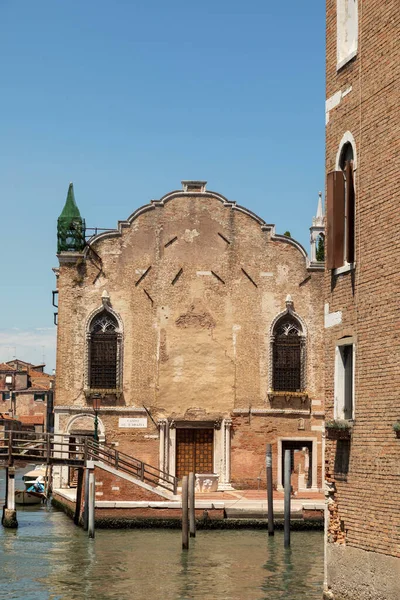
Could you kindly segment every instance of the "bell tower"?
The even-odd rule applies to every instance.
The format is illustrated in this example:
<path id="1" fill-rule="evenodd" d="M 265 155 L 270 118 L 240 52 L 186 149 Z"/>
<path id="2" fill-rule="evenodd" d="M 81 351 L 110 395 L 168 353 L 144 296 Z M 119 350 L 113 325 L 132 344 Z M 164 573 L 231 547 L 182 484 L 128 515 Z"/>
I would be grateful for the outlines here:
<path id="1" fill-rule="evenodd" d="M 322 208 L 322 193 L 319 191 L 319 196 L 316 216 L 312 220 L 312 225 L 310 228 L 310 239 L 311 249 L 310 258 L 311 264 L 316 263 L 323 263 L 325 260 L 325 220 Z"/>
<path id="2" fill-rule="evenodd" d="M 81 252 L 85 245 L 85 220 L 81 217 L 79 209 L 75 201 L 73 183 L 70 183 L 65 204 L 57 222 L 57 252 Z"/>

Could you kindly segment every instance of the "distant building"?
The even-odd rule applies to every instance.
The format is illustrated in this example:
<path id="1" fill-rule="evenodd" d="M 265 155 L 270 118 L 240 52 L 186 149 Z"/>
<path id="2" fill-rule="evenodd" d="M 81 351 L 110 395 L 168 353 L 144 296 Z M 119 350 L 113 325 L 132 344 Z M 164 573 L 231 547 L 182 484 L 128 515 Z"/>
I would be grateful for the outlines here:
<path id="1" fill-rule="evenodd" d="M 44 364 L 36 365 L 17 359 L 0 364 L 0 418 L 9 419 L 15 419 L 19 421 L 23 430 L 41 432 L 51 430 L 53 425 L 53 392 L 52 385 L 55 377 L 44 373 Z"/>
<path id="2" fill-rule="evenodd" d="M 384 600 L 400 598 L 400 441 L 394 427 L 400 428 L 400 377 L 399 272 L 400 250 L 400 6 L 396 1 L 327 0 L 326 115 L 327 222 L 325 295 L 326 385 L 326 477 L 328 504 L 326 598 L 361 600 L 376 598 Z"/>
<path id="3" fill-rule="evenodd" d="M 323 375 L 323 262 L 309 260 L 303 247 L 290 237 L 276 234 L 274 228 L 248 210 L 207 189 L 205 182 L 183 182 L 183 188 L 135 211 L 126 221 L 120 221 L 118 230 L 100 233 L 84 245 L 84 226 L 70 186 L 65 207 L 59 221 L 58 320 L 55 432 L 73 435 L 94 435 L 93 399 L 100 399 L 99 424 L 100 440 L 180 478 L 190 471 L 212 475 L 221 490 L 236 487 L 253 488 L 265 484 L 265 444 L 273 443 L 275 486 L 282 490 L 282 465 L 284 449 L 292 449 L 295 490 L 315 490 L 322 488 Z M 311 230 L 313 245 L 321 232 L 322 205 Z"/>

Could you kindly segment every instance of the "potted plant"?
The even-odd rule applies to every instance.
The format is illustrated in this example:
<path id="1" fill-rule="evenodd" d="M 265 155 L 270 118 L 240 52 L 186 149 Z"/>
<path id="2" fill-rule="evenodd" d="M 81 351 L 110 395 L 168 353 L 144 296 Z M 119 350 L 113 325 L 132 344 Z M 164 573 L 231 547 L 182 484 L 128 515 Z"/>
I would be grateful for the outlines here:
<path id="1" fill-rule="evenodd" d="M 353 425 L 353 421 L 337 419 L 332 420 L 325 421 L 325 427 L 328 438 L 333 439 L 346 439 L 350 438 L 352 430 Z"/>

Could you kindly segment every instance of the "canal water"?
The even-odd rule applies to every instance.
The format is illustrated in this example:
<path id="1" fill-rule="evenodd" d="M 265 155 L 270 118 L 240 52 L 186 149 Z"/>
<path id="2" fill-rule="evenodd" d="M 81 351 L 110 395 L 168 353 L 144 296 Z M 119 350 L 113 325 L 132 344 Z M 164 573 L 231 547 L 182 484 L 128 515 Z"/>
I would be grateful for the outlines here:
<path id="1" fill-rule="evenodd" d="M 279 531 L 270 539 L 265 531 L 240 530 L 234 531 L 199 531 L 188 552 L 181 552 L 180 530 L 97 530 L 93 541 L 63 513 L 53 508 L 38 506 L 18 510 L 19 529 L 15 530 L 0 529 L 0 599 L 53 600 L 81 600 L 85 599 L 184 600 L 194 599 L 215 600 L 320 600 L 322 595 L 323 565 L 323 534 L 319 532 L 293 532 L 291 550 L 283 550 L 283 533 Z M 4 470 L 0 470 L 0 500 L 4 499 Z"/>

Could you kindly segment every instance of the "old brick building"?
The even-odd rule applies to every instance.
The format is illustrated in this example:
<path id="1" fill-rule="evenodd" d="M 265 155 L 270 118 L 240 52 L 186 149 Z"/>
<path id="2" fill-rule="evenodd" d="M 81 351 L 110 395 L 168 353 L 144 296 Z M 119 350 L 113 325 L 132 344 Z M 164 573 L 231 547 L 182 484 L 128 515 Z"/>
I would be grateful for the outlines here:
<path id="1" fill-rule="evenodd" d="M 125 221 L 119 222 L 118 229 L 97 234 L 85 245 L 85 225 L 76 205 L 71 184 L 59 223 L 57 284 L 58 292 L 58 323 L 55 431 L 61 433 L 92 435 L 94 426 L 93 399 L 100 398 L 99 435 L 101 440 L 179 477 L 190 471 L 213 474 L 219 489 L 265 485 L 265 444 L 274 444 L 274 480 L 278 489 L 282 487 L 282 458 L 284 448 L 292 449 L 294 476 L 293 483 L 296 490 L 316 490 L 322 486 L 323 372 L 323 263 L 317 261 L 316 242 L 323 229 L 321 204 L 311 230 L 313 251 L 311 262 L 300 244 L 289 237 L 275 234 L 275 228 L 244 208 L 214 192 L 206 191 L 206 182 L 183 182 L 183 188 L 137 210 Z"/>
<path id="2" fill-rule="evenodd" d="M 360 2 L 356 0 L 327 0 L 326 113 L 327 231 L 327 268 L 325 282 L 326 396 L 326 473 L 328 498 L 326 598 L 341 599 L 400 599 L 400 489 L 399 485 L 400 443 L 392 426 L 400 419 L 399 267 L 400 251 L 399 175 L 400 171 L 400 8 L 398 0 Z"/>
<path id="3" fill-rule="evenodd" d="M 44 372 L 45 365 L 36 365 L 17 359 L 0 364 L 0 416 L 17 419 L 21 424 L 21 428 L 25 431 L 33 431 L 40 432 L 52 430 L 53 422 L 53 397 L 52 384 L 54 377 Z"/>

